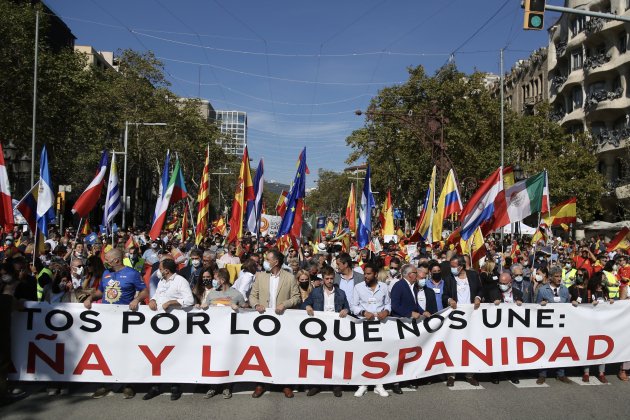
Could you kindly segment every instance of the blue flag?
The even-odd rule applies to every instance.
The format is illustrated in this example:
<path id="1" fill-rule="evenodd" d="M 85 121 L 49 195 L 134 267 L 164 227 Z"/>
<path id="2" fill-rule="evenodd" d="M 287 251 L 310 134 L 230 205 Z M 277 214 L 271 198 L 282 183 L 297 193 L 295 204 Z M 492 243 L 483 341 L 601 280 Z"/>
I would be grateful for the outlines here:
<path id="1" fill-rule="evenodd" d="M 297 172 L 287 199 L 287 208 L 278 231 L 277 236 L 278 238 L 290 232 L 294 224 L 296 210 L 298 205 L 298 201 L 305 198 L 305 193 L 306 189 L 305 186 L 306 164 L 306 149 L 305 147 L 300 155 Z"/>
<path id="2" fill-rule="evenodd" d="M 51 179 L 49 171 L 48 158 L 46 147 L 45 144 L 42 149 L 40 161 L 40 179 L 38 189 L 36 218 L 38 230 L 46 237 L 48 233 L 48 223 L 52 222 L 55 218 L 54 205 L 55 199 L 55 195 L 53 191 Z"/>
<path id="3" fill-rule="evenodd" d="M 253 200 L 247 201 L 246 214 L 245 219 L 247 223 L 247 227 L 248 231 L 256 235 L 258 235 L 260 224 L 263 200 L 264 176 L 264 172 L 263 159 L 260 159 L 254 181 L 253 180 L 255 199 Z"/>
<path id="4" fill-rule="evenodd" d="M 97 240 L 98 238 L 96 233 L 94 232 L 91 233 L 85 237 L 84 242 L 87 244 L 93 245 Z"/>
<path id="5" fill-rule="evenodd" d="M 370 167 L 368 163 L 365 177 L 360 206 L 359 217 L 359 222 L 357 236 L 359 247 L 364 248 L 370 241 L 370 237 L 372 229 L 371 218 L 371 211 L 375 206 L 375 202 L 371 188 L 371 176 Z"/>

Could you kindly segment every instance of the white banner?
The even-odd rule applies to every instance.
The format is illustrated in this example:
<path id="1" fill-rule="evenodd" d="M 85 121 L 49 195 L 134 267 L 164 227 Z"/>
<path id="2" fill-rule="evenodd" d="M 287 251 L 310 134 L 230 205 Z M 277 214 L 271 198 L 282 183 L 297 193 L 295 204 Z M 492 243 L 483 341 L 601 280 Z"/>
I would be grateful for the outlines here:
<path id="1" fill-rule="evenodd" d="M 275 237 L 277 234 L 282 220 L 282 216 L 277 216 L 262 214 L 261 217 L 261 221 L 260 232 L 261 236 L 270 236 Z"/>
<path id="2" fill-rule="evenodd" d="M 12 327 L 13 379 L 25 380 L 138 383 L 142 382 L 197 383 L 262 382 L 285 384 L 367 384 L 390 383 L 451 372 L 484 372 L 592 365 L 630 360 L 630 301 L 610 304 L 572 306 L 568 304 L 532 305 L 488 304 L 475 311 L 470 304 L 453 311 L 449 309 L 426 320 L 387 319 L 382 322 L 357 320 L 349 317 L 340 320 L 336 314 L 320 313 L 310 318 L 304 311 L 290 310 L 279 316 L 269 310 L 264 315 L 253 311 L 234 313 L 227 307 L 198 311 L 152 312 L 144 305 L 139 312 L 131 312 L 123 305 L 95 305 L 88 311 L 80 304 L 30 304 L 24 312 L 14 313 Z"/>

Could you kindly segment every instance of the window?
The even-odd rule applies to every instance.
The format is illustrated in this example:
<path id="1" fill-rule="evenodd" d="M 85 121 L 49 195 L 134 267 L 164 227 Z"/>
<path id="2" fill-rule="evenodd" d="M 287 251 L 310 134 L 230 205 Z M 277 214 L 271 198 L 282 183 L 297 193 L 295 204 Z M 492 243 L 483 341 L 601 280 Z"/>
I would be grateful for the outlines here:
<path id="1" fill-rule="evenodd" d="M 596 93 L 596 92 L 605 90 L 605 82 L 601 81 L 600 82 L 596 82 L 591 84 L 589 87 L 589 91 L 591 94 Z"/>
<path id="2" fill-rule="evenodd" d="M 585 16 L 578 16 L 572 21 L 571 26 L 571 30 L 572 36 L 575 36 L 584 30 L 585 24 L 586 21 Z"/>
<path id="3" fill-rule="evenodd" d="M 576 51 L 571 54 L 571 71 L 575 70 L 580 69 L 583 67 L 583 55 L 582 51 Z"/>
<path id="4" fill-rule="evenodd" d="M 618 47 L 619 54 L 624 54 L 627 50 L 627 33 L 625 32 L 621 32 L 623 33 L 619 36 L 618 41 L 617 47 Z"/>
<path id="5" fill-rule="evenodd" d="M 613 91 L 615 91 L 618 89 L 622 88 L 621 80 L 621 76 L 619 76 L 614 80 L 613 85 Z"/>
<path id="6" fill-rule="evenodd" d="M 575 86 L 572 91 L 572 95 L 573 109 L 581 108 L 583 103 L 583 97 L 582 90 L 580 86 Z"/>

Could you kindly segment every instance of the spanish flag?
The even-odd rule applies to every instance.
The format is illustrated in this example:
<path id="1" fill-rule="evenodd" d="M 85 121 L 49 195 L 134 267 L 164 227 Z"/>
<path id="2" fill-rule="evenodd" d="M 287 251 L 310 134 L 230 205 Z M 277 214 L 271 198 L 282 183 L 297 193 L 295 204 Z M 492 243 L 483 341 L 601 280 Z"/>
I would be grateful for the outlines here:
<path id="1" fill-rule="evenodd" d="M 617 249 L 626 250 L 630 249 L 630 228 L 624 227 L 611 241 L 607 247 L 607 252 L 611 252 Z"/>
<path id="2" fill-rule="evenodd" d="M 212 232 L 213 234 L 217 234 L 224 235 L 225 233 L 226 227 L 224 219 L 222 215 L 219 219 L 213 222 L 213 228 Z"/>
<path id="3" fill-rule="evenodd" d="M 87 236 L 90 232 L 91 234 L 91 228 L 88 217 L 87 219 L 86 217 L 85 222 L 82 227 L 81 233 L 83 236 Z"/>
<path id="4" fill-rule="evenodd" d="M 249 164 L 249 159 L 247 147 L 245 147 L 242 160 L 234 198 L 232 206 L 232 211 L 229 223 L 230 227 L 230 231 L 227 239 L 229 244 L 230 243 L 236 242 L 242 238 L 243 216 L 246 206 L 246 202 L 255 199 L 255 195 L 253 183 L 251 176 L 251 172 Z"/>
<path id="5" fill-rule="evenodd" d="M 390 235 L 394 235 L 393 209 L 390 190 L 388 190 L 386 199 L 383 205 L 380 217 L 381 223 L 382 235 L 385 236 Z"/>
<path id="6" fill-rule="evenodd" d="M 345 213 L 345 217 L 348 222 L 348 227 L 351 232 L 355 233 L 357 228 L 356 211 L 356 204 L 355 195 L 354 184 L 351 184 L 351 188 L 347 204 Z"/>
<path id="7" fill-rule="evenodd" d="M 545 219 L 545 223 L 549 226 L 557 226 L 563 224 L 567 224 L 576 223 L 577 218 L 576 215 L 576 204 L 577 200 L 575 196 L 559 204 L 551 209 L 550 216 Z"/>

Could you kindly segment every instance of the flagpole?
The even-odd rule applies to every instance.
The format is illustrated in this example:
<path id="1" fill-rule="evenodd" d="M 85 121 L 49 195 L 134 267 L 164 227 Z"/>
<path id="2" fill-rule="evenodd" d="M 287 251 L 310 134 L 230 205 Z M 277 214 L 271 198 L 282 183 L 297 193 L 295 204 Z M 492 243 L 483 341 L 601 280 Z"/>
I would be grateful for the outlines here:
<path id="1" fill-rule="evenodd" d="M 80 234 L 82 223 L 83 225 L 83 217 L 81 217 L 80 220 L 77 230 L 77 232 L 75 236 L 75 243 L 78 239 Z"/>
<path id="2" fill-rule="evenodd" d="M 37 248 L 38 230 L 38 226 L 36 223 L 36 228 L 34 233 L 33 252 L 33 266 L 35 266 L 35 260 L 37 257 Z"/>

